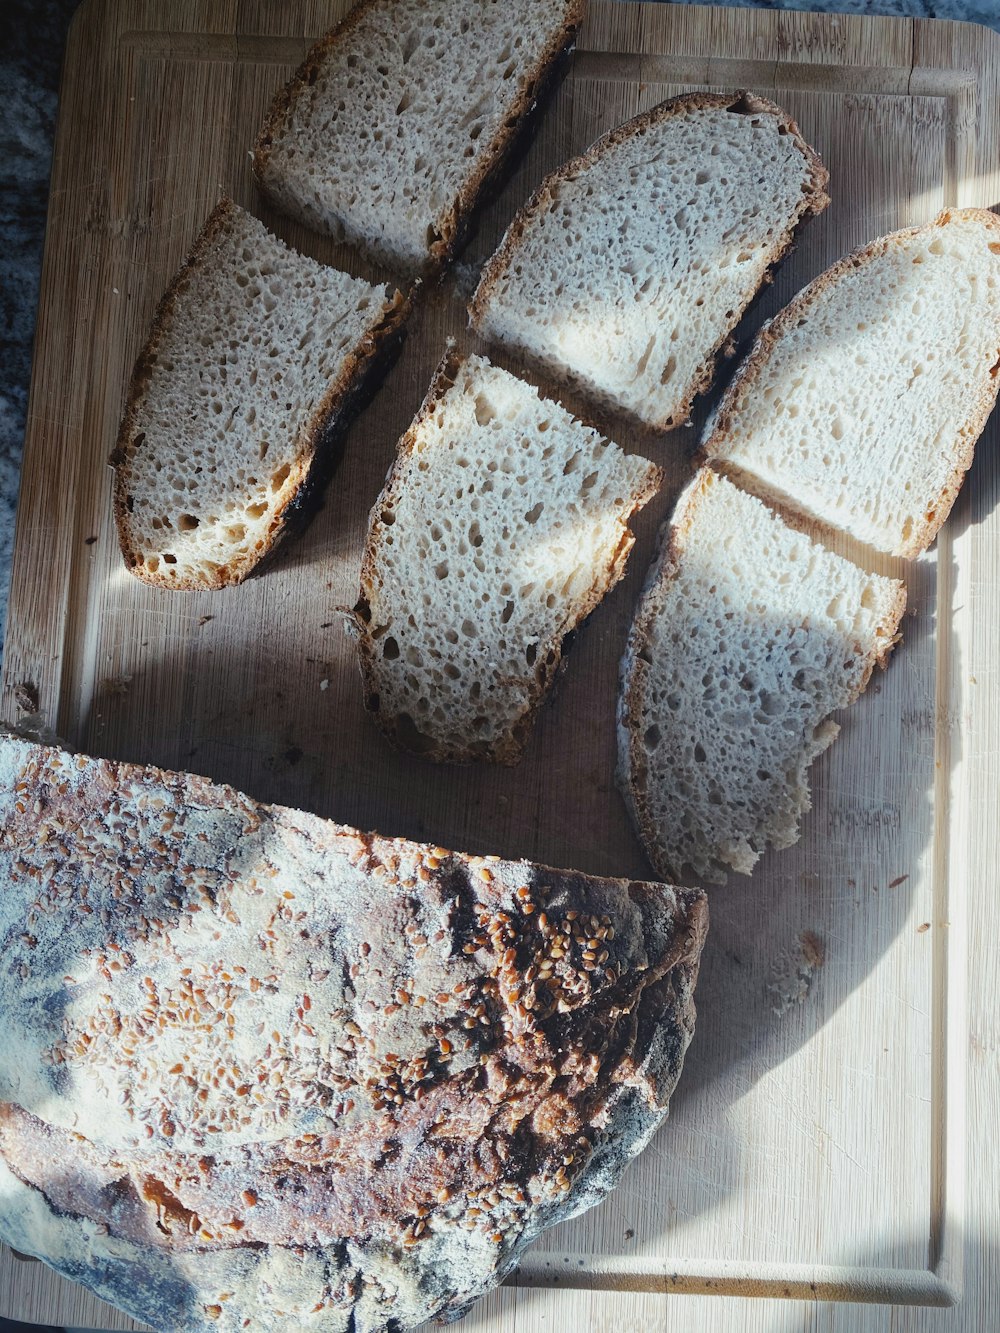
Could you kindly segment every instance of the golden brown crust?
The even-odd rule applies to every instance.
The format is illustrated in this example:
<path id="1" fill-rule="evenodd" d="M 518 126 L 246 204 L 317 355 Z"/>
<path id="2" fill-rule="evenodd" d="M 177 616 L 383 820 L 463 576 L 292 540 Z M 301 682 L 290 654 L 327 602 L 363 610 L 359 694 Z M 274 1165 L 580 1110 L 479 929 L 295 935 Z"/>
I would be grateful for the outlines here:
<path id="1" fill-rule="evenodd" d="M 330 451 L 350 420 L 355 407 L 403 331 L 413 301 L 397 291 L 380 325 L 349 353 L 337 378 L 328 386 L 309 422 L 302 428 L 300 453 L 283 487 L 287 497 L 275 514 L 263 543 L 220 569 L 216 579 L 166 578 L 147 569 L 142 552 L 133 537 L 129 503 L 130 463 L 143 441 L 136 445 L 137 419 L 161 343 L 174 318 L 177 301 L 208 256 L 215 241 L 235 217 L 236 205 L 225 197 L 216 206 L 157 307 L 150 332 L 136 362 L 128 388 L 125 407 L 115 447 L 109 459 L 115 475 L 113 509 L 122 554 L 129 571 L 143 582 L 176 590 L 216 590 L 241 582 L 272 553 L 317 484 Z"/>
<path id="2" fill-rule="evenodd" d="M 586 594 L 566 609 L 563 623 L 547 640 L 540 642 L 534 675 L 526 678 L 525 708 L 512 728 L 490 743 L 471 740 L 461 747 L 421 738 L 410 721 L 387 713 L 381 708 L 375 668 L 377 642 L 372 636 L 368 617 L 371 591 L 378 583 L 378 560 L 384 529 L 380 513 L 394 507 L 396 497 L 403 483 L 402 464 L 412 454 L 424 422 L 433 412 L 440 398 L 455 381 L 466 355 L 450 349 L 440 363 L 420 409 L 398 445 L 397 454 L 383 489 L 371 511 L 361 571 L 359 600 L 353 611 L 366 707 L 388 738 L 401 749 L 418 752 L 434 762 L 465 763 L 484 760 L 510 766 L 518 762 L 528 741 L 537 711 L 564 665 L 566 640 L 623 577 L 635 537 L 627 527 L 600 578 L 595 580 Z M 623 518 L 623 524 L 655 495 L 663 481 L 663 469 L 651 467 L 646 484 L 632 493 L 632 507 Z"/>
<path id="3" fill-rule="evenodd" d="M 428 219 L 438 237 L 428 248 L 428 257 L 420 276 L 430 279 L 438 275 L 451 263 L 461 247 L 480 201 L 500 176 L 533 110 L 560 77 L 560 58 L 571 53 L 586 10 L 586 0 L 573 0 L 563 26 L 552 36 L 533 65 L 528 68 L 524 83 L 512 102 L 498 134 L 494 137 L 453 203 L 434 219 Z M 261 190 L 281 209 L 285 205 L 269 190 L 267 174 L 274 143 L 284 131 L 295 104 L 304 87 L 311 85 L 330 53 L 346 39 L 369 11 L 379 7 L 383 0 L 361 0 L 339 24 L 315 43 L 289 83 L 279 91 L 260 131 L 252 153 L 254 175 Z M 377 262 L 386 262 L 386 256 L 369 249 L 360 238 L 351 242 Z"/>
<path id="4" fill-rule="evenodd" d="M 852 269 L 861 268 L 921 232 L 945 225 L 957 217 L 975 220 L 996 231 L 1000 243 L 1000 217 L 987 209 L 945 209 L 928 225 L 901 230 L 879 238 L 845 256 L 813 280 L 759 332 L 751 350 L 721 400 L 710 431 L 696 452 L 695 463 L 727 464 L 725 440 L 779 340 L 810 312 L 817 299 Z M 996 401 L 998 387 L 997 370 L 1000 366 L 1000 339 L 998 335 L 997 364 L 992 375 L 992 387 L 986 386 L 970 404 L 969 418 L 955 438 L 952 469 L 939 495 L 927 497 L 923 520 L 904 541 L 887 553 L 913 559 L 928 547 L 947 518 L 974 457 L 975 446 Z M 779 508 L 795 506 L 808 516 L 807 500 L 776 493 L 755 478 L 755 482 Z"/>
<path id="5" fill-rule="evenodd" d="M 895 596 L 875 630 L 876 642 L 867 656 L 866 665 L 856 690 L 848 701 L 852 704 L 865 691 L 876 666 L 883 670 L 887 668 L 893 650 L 902 637 L 899 627 L 906 608 L 907 600 L 907 588 L 901 581 L 896 581 Z"/>
<path id="6" fill-rule="evenodd" d="M 695 1023 L 693 995 L 708 916 L 702 892 L 586 875 L 359 832 L 288 808 L 267 805 L 193 775 L 76 756 L 9 737 L 0 739 L 0 936 L 7 1039 L 0 1049 L 0 1234 L 157 1328 L 256 1327 L 302 1327 L 401 1329 L 438 1315 L 454 1317 L 507 1274 L 538 1230 L 599 1201 L 663 1118 Z M 44 876 L 45 911 L 36 905 Z"/>
<path id="7" fill-rule="evenodd" d="M 582 154 L 551 173 L 514 217 L 497 249 L 484 266 L 479 284 L 469 307 L 470 325 L 478 332 L 495 288 L 515 258 L 524 233 L 539 214 L 547 211 L 553 202 L 553 189 L 558 183 L 594 166 L 605 152 L 654 125 L 689 111 L 727 109 L 743 114 L 775 116 L 782 132 L 791 135 L 808 166 L 809 178 L 799 211 L 784 231 L 778 235 L 768 255 L 767 270 L 761 285 L 768 281 L 771 270 L 792 250 L 798 230 L 827 207 L 830 201 L 826 188 L 830 177 L 817 153 L 804 139 L 795 121 L 776 104 L 752 92 L 742 91 L 734 95 L 695 92 L 668 99 L 604 135 Z M 715 376 L 716 358 L 755 295 L 751 292 L 735 312 L 731 325 L 723 331 L 706 356 L 700 373 L 676 413 L 652 425 L 654 429 L 669 430 L 685 422 L 694 399 L 709 388 Z M 573 375 L 560 371 L 568 381 L 575 382 Z"/>

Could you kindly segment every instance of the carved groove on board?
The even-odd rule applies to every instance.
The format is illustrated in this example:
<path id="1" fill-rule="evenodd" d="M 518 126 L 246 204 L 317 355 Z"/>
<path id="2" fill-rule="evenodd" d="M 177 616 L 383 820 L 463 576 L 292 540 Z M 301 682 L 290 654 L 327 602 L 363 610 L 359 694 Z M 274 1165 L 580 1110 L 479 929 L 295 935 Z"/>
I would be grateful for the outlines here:
<path id="1" fill-rule="evenodd" d="M 972 71 L 949 69 L 923 69 L 916 72 L 907 66 L 856 66 L 777 60 L 750 60 L 692 55 L 616 53 L 586 50 L 575 53 L 572 78 L 603 82 L 680 83 L 702 86 L 725 86 L 775 89 L 780 88 L 816 93 L 833 92 L 867 93 L 882 96 L 911 96 L 952 97 L 976 89 L 976 76 Z"/>
<path id="2" fill-rule="evenodd" d="M 760 1298 L 924 1306 L 946 1308 L 957 1304 L 957 1292 L 933 1272 L 918 1270 L 784 1264 L 738 1263 L 714 1260 L 660 1260 L 650 1257 L 588 1256 L 585 1264 L 579 1255 L 550 1252 L 529 1254 L 508 1280 L 511 1285 L 527 1287 L 576 1284 L 585 1275 L 587 1287 L 594 1290 L 646 1292 L 668 1294 L 750 1296 Z"/>
<path id="3" fill-rule="evenodd" d="M 883 96 L 953 97 L 976 89 L 978 76 L 972 70 L 853 65 L 775 60 L 758 60 L 653 52 L 638 54 L 582 48 L 575 53 L 570 77 L 577 80 L 635 83 L 679 83 L 703 86 L 720 84 L 740 87 L 797 89 L 802 91 L 871 93 Z M 134 30 L 121 34 L 119 46 L 142 55 L 167 59 L 296 65 L 321 33 L 297 38 L 266 34 L 186 33 Z"/>
<path id="4" fill-rule="evenodd" d="M 122 33 L 119 39 L 119 47 L 141 55 L 176 60 L 287 65 L 298 65 L 312 44 L 321 34 L 309 37 L 286 37 L 264 34 L 195 33 L 138 30 Z"/>

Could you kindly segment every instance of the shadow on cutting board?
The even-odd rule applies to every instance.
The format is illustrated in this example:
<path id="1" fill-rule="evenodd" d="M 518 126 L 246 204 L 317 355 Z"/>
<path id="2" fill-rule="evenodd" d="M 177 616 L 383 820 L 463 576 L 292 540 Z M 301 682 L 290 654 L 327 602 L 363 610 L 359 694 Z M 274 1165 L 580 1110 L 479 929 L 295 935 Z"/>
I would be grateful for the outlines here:
<path id="1" fill-rule="evenodd" d="M 793 1106 L 751 1102 L 758 1123 L 763 1112 L 792 1121 L 789 1141 L 826 1168 L 817 1188 L 833 1208 L 839 1179 L 830 1164 L 844 1148 L 829 1131 L 823 1092 L 886 1109 L 871 1089 L 893 1079 L 908 1088 L 927 1062 L 928 1020 L 917 1026 L 915 1052 L 897 1038 L 884 1044 L 862 997 L 862 982 L 896 1023 L 914 995 L 926 997 L 937 925 L 929 915 L 936 794 L 948 785 L 935 769 L 939 700 L 937 661 L 959 662 L 957 641 L 938 657 L 934 636 L 936 607 L 950 608 L 953 589 L 936 589 L 937 562 L 925 558 L 904 571 L 911 595 L 900 648 L 857 705 L 842 716 L 842 737 L 810 770 L 813 804 L 797 848 L 765 856 L 753 876 L 710 891 L 712 922 L 698 993 L 699 1024 L 668 1123 L 603 1208 L 554 1230 L 539 1243 L 546 1249 L 635 1254 L 683 1251 L 690 1221 L 721 1209 L 753 1180 L 764 1183 L 781 1249 L 797 1160 L 769 1161 L 767 1133 L 756 1135 L 741 1103 L 792 1058 L 817 1079 Z M 626 577 L 582 627 L 561 682 L 540 715 L 524 760 L 516 769 L 438 768 L 394 752 L 362 711 L 360 678 L 335 608 L 354 603 L 365 511 L 357 496 L 373 501 L 395 434 L 377 426 L 378 401 L 352 430 L 342 466 L 312 527 L 259 578 L 215 596 L 125 591 L 120 607 L 134 627 L 168 613 L 175 627 L 168 640 L 145 653 L 143 642 L 127 646 L 127 671 L 99 683 L 72 742 L 91 753 L 204 773 L 263 800 L 296 805 L 345 823 L 476 852 L 497 852 L 596 873 L 649 877 L 614 782 L 617 662 L 661 522 L 689 472 L 676 434 L 655 453 L 626 430 L 618 439 L 668 467 L 665 492 L 632 522 L 638 539 Z M 998 431 L 992 424 L 948 526 L 950 540 L 991 512 L 1000 495 L 992 454 Z M 440 348 L 417 373 L 415 336 L 390 382 L 408 389 L 392 429 L 404 427 Z M 810 276 L 792 258 L 745 327 L 743 339 Z M 742 1245 L 746 1237 L 731 1233 L 723 1257 L 774 1258 Z M 852 1041 L 859 1053 L 850 1077 L 843 1068 L 843 1052 Z M 381 452 L 377 468 L 362 453 L 369 443 Z M 293 587 L 305 583 L 311 595 L 293 602 Z M 870 1185 L 873 1216 L 885 1205 Z M 949 762 L 960 759 L 953 734 Z"/>
<path id="2" fill-rule="evenodd" d="M 732 875 L 728 887 L 710 889 L 712 921 L 698 992 L 699 1024 L 668 1123 L 603 1208 L 554 1230 L 539 1243 L 549 1249 L 636 1254 L 682 1248 L 688 1224 L 771 1174 L 776 1230 L 796 1165 L 766 1161 L 767 1142 L 756 1141 L 739 1106 L 759 1083 L 803 1051 L 806 1069 L 846 1097 L 845 1086 L 884 1111 L 871 1089 L 888 1079 L 908 1088 L 927 1062 L 928 1020 L 916 1025 L 914 1051 L 898 1040 L 882 1043 L 863 1007 L 861 984 L 878 972 L 871 991 L 893 1020 L 928 993 L 934 925 L 929 904 L 935 791 L 938 694 L 937 661 L 959 662 L 957 642 L 937 658 L 935 609 L 950 606 L 954 589 L 937 589 L 937 561 L 925 558 L 902 571 L 911 592 L 901 646 L 861 700 L 841 717 L 842 735 L 810 771 L 813 800 L 798 847 L 765 856 L 751 880 Z M 244 588 L 193 601 L 187 629 L 162 657 L 136 651 L 127 685 L 99 688 L 75 742 L 90 752 L 204 773 L 263 800 L 296 805 L 346 823 L 477 852 L 496 852 L 597 873 L 649 877 L 614 783 L 614 705 L 621 643 L 654 547 L 655 533 L 686 473 L 679 460 L 657 509 L 634 520 L 638 540 L 627 575 L 581 630 L 564 676 L 542 712 L 524 759 L 516 769 L 436 767 L 395 752 L 363 713 L 360 677 L 335 610 L 356 595 L 359 527 L 334 483 L 325 508 L 290 560 Z M 991 424 L 947 529 L 952 540 L 992 510 L 998 499 L 997 470 L 989 460 L 998 428 Z M 819 1190 L 838 1188 L 829 1160 L 842 1151 L 818 1095 L 807 1089 L 797 1106 L 768 1110 L 803 1122 L 791 1135 L 829 1168 Z M 283 581 L 333 540 L 338 552 L 308 609 L 316 626 L 285 619 Z M 842 1068 L 843 1052 L 855 1033 L 859 1055 L 849 1077 Z M 763 1258 L 734 1235 L 732 1257 Z M 175 606 L 178 595 L 165 592 L 148 604 Z M 841 1037 L 816 1046 L 828 1025 Z M 950 763 L 961 758 L 952 734 Z"/>
<path id="3" fill-rule="evenodd" d="M 798 847 L 765 857 L 753 878 L 710 890 L 712 921 L 698 992 L 698 1027 L 668 1123 L 604 1208 L 556 1229 L 540 1242 L 544 1248 L 636 1254 L 663 1248 L 662 1233 L 679 1237 L 691 1219 L 717 1209 L 744 1188 L 748 1170 L 761 1177 L 760 1147 L 731 1114 L 758 1083 L 815 1040 L 900 942 L 917 978 L 928 977 L 932 932 L 916 933 L 912 917 L 922 865 L 929 865 L 935 752 L 934 562 L 924 561 L 911 578 L 915 610 L 887 674 L 878 673 L 866 695 L 842 716 L 843 735 L 811 770 L 813 804 Z M 635 601 L 643 560 L 582 632 L 557 696 L 544 711 L 524 762 L 514 770 L 439 768 L 397 754 L 362 713 L 361 690 L 349 641 L 332 625 L 322 661 L 310 661 L 290 635 L 213 639 L 212 624 L 193 630 L 185 651 L 136 672 L 124 693 L 103 693 L 88 721 L 83 749 L 205 773 L 263 799 L 298 805 L 361 827 L 426 839 L 465 850 L 502 852 L 598 872 L 649 876 L 613 782 L 617 636 Z M 872 1082 L 905 1069 L 909 1055 L 897 1047 L 871 1065 Z M 589 767 L 581 769 L 576 741 L 582 716 L 587 718 Z M 822 1108 L 805 1096 L 800 1114 L 816 1113 L 815 1139 L 822 1140 Z M 180 688 L 184 707 L 175 699 L 159 721 L 156 698 Z M 787 1179 L 773 1166 L 775 1211 Z M 310 727 L 303 728 L 302 692 L 308 691 Z M 226 616 L 225 595 L 217 602 L 220 623 Z M 216 687 L 221 677 L 233 685 L 228 695 Z M 837 1148 L 818 1142 L 820 1156 Z"/>

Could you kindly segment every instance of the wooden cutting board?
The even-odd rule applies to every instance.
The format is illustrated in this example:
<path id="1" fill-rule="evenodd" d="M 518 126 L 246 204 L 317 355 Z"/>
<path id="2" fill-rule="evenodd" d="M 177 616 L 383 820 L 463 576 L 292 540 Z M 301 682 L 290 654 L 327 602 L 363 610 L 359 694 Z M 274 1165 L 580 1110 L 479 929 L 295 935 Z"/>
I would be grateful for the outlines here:
<path id="1" fill-rule="evenodd" d="M 129 372 L 160 294 L 219 195 L 227 192 L 307 253 L 366 273 L 349 255 L 272 213 L 254 192 L 247 150 L 266 104 L 314 39 L 347 8 L 340 0 L 89 0 L 78 13 L 66 53 L 20 504 L 0 717 L 17 719 L 34 690 L 43 724 L 87 752 L 195 770 L 252 793 L 380 831 L 618 875 L 647 873 L 613 783 L 616 665 L 656 533 L 687 473 L 688 431 L 662 439 L 615 426 L 620 443 L 664 463 L 669 481 L 639 520 L 630 573 L 581 632 L 562 682 L 517 770 L 438 769 L 393 753 L 365 717 L 356 668 L 336 610 L 355 601 L 366 513 L 450 334 L 467 346 L 463 299 L 514 210 L 544 174 L 623 119 L 680 90 L 754 88 L 787 107 L 831 169 L 833 206 L 813 224 L 740 334 L 744 339 L 808 280 L 856 244 L 954 205 L 990 205 L 1000 199 L 996 36 L 968 24 L 593 2 L 573 66 L 529 151 L 485 217 L 457 272 L 424 302 L 386 387 L 352 429 L 321 514 L 260 578 L 220 594 L 177 594 L 144 587 L 123 572 L 114 534 L 107 466 Z M 530 1328 L 913 1329 L 995 1327 L 997 1028 L 995 1000 L 998 677 L 993 641 L 1000 611 L 1000 492 L 994 423 L 937 549 L 903 571 L 911 594 L 903 641 L 888 672 L 844 718 L 842 738 L 812 769 L 814 805 L 796 849 L 764 858 L 753 878 L 712 893 L 713 926 L 699 990 L 699 1027 L 669 1122 L 604 1206 L 549 1233 L 527 1258 L 515 1282 L 480 1305 L 463 1327 L 496 1333 Z M 0 1256 L 0 1313 L 21 1319 L 112 1328 L 139 1327 L 71 1284 L 6 1252 Z M 812 1315 L 777 1298 L 840 1302 Z M 855 1301 L 887 1303 L 860 1319 Z"/>

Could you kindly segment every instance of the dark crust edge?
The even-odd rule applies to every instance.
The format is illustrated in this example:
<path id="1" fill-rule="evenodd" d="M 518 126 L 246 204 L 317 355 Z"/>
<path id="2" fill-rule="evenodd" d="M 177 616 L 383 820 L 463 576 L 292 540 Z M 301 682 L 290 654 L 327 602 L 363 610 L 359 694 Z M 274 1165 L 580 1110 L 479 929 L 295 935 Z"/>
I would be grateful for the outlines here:
<path id="1" fill-rule="evenodd" d="M 510 729 L 493 742 L 460 746 L 434 742 L 418 749 L 407 744 L 408 729 L 401 727 L 399 714 L 388 714 L 381 708 L 375 670 L 376 650 L 367 619 L 369 589 L 376 584 L 382 526 L 380 516 L 382 509 L 391 507 L 401 486 L 401 464 L 411 456 L 424 423 L 434 411 L 440 398 L 454 383 L 468 355 L 449 348 L 439 365 L 418 413 L 398 443 L 396 456 L 383 488 L 371 510 L 360 576 L 360 593 L 353 615 L 366 707 L 388 738 L 399 748 L 436 762 L 467 763 L 484 760 L 510 766 L 518 762 L 530 737 L 536 713 L 562 668 L 574 632 L 622 578 L 635 540 L 627 522 L 659 491 L 664 475 L 660 467 L 647 460 L 647 483 L 632 493 L 632 507 L 623 518 L 625 531 L 601 578 L 596 576 L 587 594 L 567 609 L 564 628 L 557 630 L 553 637 L 539 644 L 536 668 L 530 677 L 525 707 Z"/>
<path id="2" fill-rule="evenodd" d="M 684 398 L 670 416 L 653 421 L 624 409 L 585 380 L 552 361 L 544 360 L 519 347 L 517 352 L 604 405 L 609 406 L 648 427 L 665 432 L 685 423 L 695 398 L 709 390 L 715 377 L 717 360 L 730 335 L 763 286 L 769 282 L 774 269 L 793 248 L 797 234 L 808 221 L 823 211 L 831 202 L 826 190 L 830 177 L 818 154 L 804 139 L 795 121 L 775 103 L 745 89 L 736 94 L 689 93 L 667 100 L 603 135 L 587 150 L 548 175 L 511 222 L 499 246 L 482 269 L 481 278 L 468 308 L 471 328 L 482 335 L 481 324 L 495 287 L 508 271 L 524 235 L 536 217 L 550 208 L 556 184 L 594 166 L 605 152 L 662 121 L 690 111 L 723 109 L 746 115 L 771 115 L 779 121 L 779 132 L 792 135 L 809 171 L 800 206 L 769 250 L 766 269 L 757 287 L 734 310 L 734 317 L 707 353 Z"/>
<path id="3" fill-rule="evenodd" d="M 448 268 L 472 231 L 477 207 L 502 183 L 506 167 L 518 146 L 534 132 L 543 109 L 563 78 L 585 16 L 587 0 L 564 0 L 563 9 L 569 11 L 536 60 L 521 71 L 521 86 L 508 109 L 499 133 L 487 144 L 474 173 L 469 176 L 453 203 L 431 221 L 438 238 L 428 249 L 428 257 L 418 275 L 430 281 Z M 384 0 L 361 0 L 348 15 L 311 47 L 301 65 L 288 83 L 277 93 L 252 149 L 252 171 L 259 188 L 278 209 L 287 213 L 287 207 L 268 187 L 268 169 L 273 145 L 284 133 L 293 108 L 303 88 L 311 84 L 331 51 L 347 39 L 368 12 L 379 7 Z M 368 257 L 393 269 L 400 267 L 386 251 L 370 247 L 360 238 L 347 241 Z M 313 229 L 313 222 L 296 214 L 302 223 Z"/>
<path id="4" fill-rule="evenodd" d="M 222 568 L 217 579 L 165 579 L 149 572 L 133 539 L 131 517 L 127 505 L 131 461 L 137 451 L 132 441 L 137 428 L 137 415 L 147 390 L 161 340 L 173 322 L 178 299 L 208 257 L 213 243 L 236 215 L 236 204 L 224 197 L 212 211 L 183 263 L 158 304 L 149 333 L 133 369 L 117 440 L 108 462 L 114 470 L 113 509 L 120 547 L 128 571 L 147 584 L 176 591 L 213 590 L 239 584 L 269 556 L 288 529 L 299 525 L 331 471 L 333 447 L 377 385 L 400 346 L 413 298 L 396 291 L 381 320 L 347 356 L 340 374 L 329 386 L 300 434 L 302 443 L 285 503 L 275 512 L 262 551 L 245 555 Z"/>
<path id="5" fill-rule="evenodd" d="M 673 882 L 672 876 L 683 878 L 683 866 L 671 863 L 659 835 L 648 804 L 649 773 L 639 742 L 639 721 L 651 665 L 644 655 L 649 639 L 649 626 L 662 611 L 662 591 L 675 575 L 686 546 L 698 501 L 719 476 L 709 465 L 703 465 L 696 473 L 675 510 L 660 530 L 658 548 L 645 582 L 621 659 L 616 717 L 618 744 L 616 782 L 651 867 L 666 882 Z M 893 649 L 900 639 L 899 625 L 906 607 L 907 593 L 904 583 L 892 579 L 897 592 L 878 623 L 857 687 L 844 704 L 844 708 L 855 702 L 865 690 L 876 666 L 886 669 Z M 702 873 L 701 879 L 722 885 L 733 868 L 713 856 L 718 875 Z M 782 522 L 781 515 L 751 494 Z"/>
<path id="6" fill-rule="evenodd" d="M 567 1221 L 600 1204 L 617 1188 L 630 1161 L 642 1152 L 669 1115 L 669 1103 L 682 1076 L 685 1059 L 696 1029 L 697 1007 L 694 998 L 711 917 L 708 896 L 703 889 L 670 886 L 684 915 L 684 926 L 674 926 L 675 940 L 684 939 L 657 981 L 645 988 L 636 1013 L 638 1030 L 635 1042 L 643 1044 L 648 1061 L 658 1042 L 661 1048 L 656 1073 L 663 1080 L 656 1089 L 654 1103 L 636 1089 L 630 1110 L 600 1132 L 591 1159 L 575 1182 L 568 1204 L 542 1205 L 505 1264 L 493 1275 L 490 1286 L 471 1299 L 455 1300 L 438 1313 L 438 1322 L 449 1324 L 462 1317 L 490 1290 L 502 1283 L 517 1267 L 526 1250 L 551 1226 Z M 630 883 L 629 891 L 633 901 L 651 891 L 661 897 L 661 885 L 642 881 Z"/>
<path id="7" fill-rule="evenodd" d="M 816 299 L 850 270 L 866 266 L 914 236 L 946 225 L 954 219 L 974 219 L 1000 234 L 1000 216 L 986 209 L 944 209 L 932 222 L 882 236 L 837 261 L 806 286 L 758 334 L 751 349 L 722 398 L 710 431 L 695 453 L 695 463 L 729 467 L 725 440 L 748 395 L 753 393 L 758 373 L 764 369 L 779 339 L 809 313 Z M 925 521 L 914 528 L 909 540 L 890 547 L 878 547 L 887 554 L 912 559 L 927 549 L 946 520 L 974 458 L 975 446 L 994 407 L 1000 386 L 1000 369 L 992 371 L 992 388 L 988 383 L 972 403 L 967 421 L 960 429 L 954 442 L 952 469 L 938 495 L 928 497 L 924 507 Z M 772 489 L 743 464 L 740 469 L 758 485 L 772 504 L 797 510 L 805 519 L 816 520 L 805 499 Z M 1000 340 L 998 335 L 996 356 L 1000 368 Z"/>

